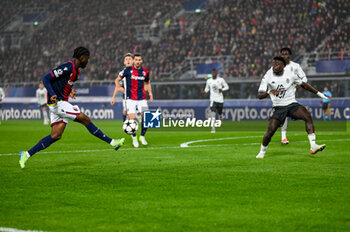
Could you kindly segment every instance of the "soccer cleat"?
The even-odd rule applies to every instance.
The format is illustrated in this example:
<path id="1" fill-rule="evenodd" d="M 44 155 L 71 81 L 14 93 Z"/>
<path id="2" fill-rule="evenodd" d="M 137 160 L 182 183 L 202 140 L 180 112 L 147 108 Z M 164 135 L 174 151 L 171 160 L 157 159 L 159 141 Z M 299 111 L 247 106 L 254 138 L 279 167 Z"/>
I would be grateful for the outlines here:
<path id="1" fill-rule="evenodd" d="M 312 154 L 315 154 L 320 151 L 323 151 L 326 147 L 326 145 L 325 144 L 319 145 L 316 144 L 312 146 L 310 150 L 311 155 Z"/>
<path id="2" fill-rule="evenodd" d="M 289 142 L 286 138 L 281 141 L 281 145 L 288 145 L 289 143 Z"/>
<path id="3" fill-rule="evenodd" d="M 22 169 L 25 168 L 25 164 L 29 158 L 26 153 L 26 151 L 22 151 L 21 153 L 20 151 L 20 156 L 19 163 Z"/>
<path id="4" fill-rule="evenodd" d="M 113 142 L 112 147 L 116 150 L 118 150 L 123 144 L 124 146 L 124 143 L 125 139 L 123 138 L 119 139 L 115 139 Z"/>
<path id="5" fill-rule="evenodd" d="M 259 154 L 255 157 L 259 159 L 265 158 L 264 157 L 265 153 L 261 152 L 259 152 Z"/>
<path id="6" fill-rule="evenodd" d="M 148 145 L 148 144 L 144 136 L 140 136 L 139 139 L 139 140 L 141 143 L 141 144 L 145 146 Z"/>
<path id="7" fill-rule="evenodd" d="M 139 146 L 138 139 L 137 141 L 137 136 L 133 137 L 132 135 L 132 141 L 133 139 L 132 144 L 135 148 L 138 148 Z"/>
<path id="8" fill-rule="evenodd" d="M 217 130 L 213 129 L 212 128 L 211 133 L 216 133 L 216 131 Z"/>

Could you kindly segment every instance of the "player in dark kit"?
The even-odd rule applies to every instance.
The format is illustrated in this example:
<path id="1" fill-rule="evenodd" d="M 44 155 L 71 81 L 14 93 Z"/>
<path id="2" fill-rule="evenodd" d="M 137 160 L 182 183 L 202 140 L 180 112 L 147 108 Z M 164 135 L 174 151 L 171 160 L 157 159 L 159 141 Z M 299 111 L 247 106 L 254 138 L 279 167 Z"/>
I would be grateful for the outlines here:
<path id="1" fill-rule="evenodd" d="M 147 91 L 149 95 L 150 101 L 153 101 L 153 98 L 150 81 L 149 72 L 146 68 L 142 67 L 143 60 L 141 54 L 134 54 L 134 64 L 130 67 L 126 67 L 119 75 L 116 80 L 116 88 L 121 90 L 126 96 L 126 106 L 129 119 L 135 119 L 137 109 L 141 114 L 146 110 L 148 110 L 148 105 L 146 99 L 146 95 L 145 91 Z M 139 139 L 143 146 L 148 144 L 145 138 L 147 128 L 144 127 L 143 122 L 141 122 L 142 126 L 141 134 Z M 139 147 L 136 133 L 132 135 L 133 147 Z M 126 83 L 124 87 L 125 88 L 121 88 L 120 83 L 124 78 Z"/>
<path id="2" fill-rule="evenodd" d="M 43 82 L 48 92 L 48 96 L 47 103 L 50 109 L 51 127 L 52 127 L 51 134 L 43 138 L 34 146 L 29 150 L 20 152 L 20 156 L 19 163 L 22 169 L 24 168 L 26 163 L 29 158 L 38 152 L 48 147 L 61 138 L 69 119 L 83 124 L 91 134 L 108 143 L 117 151 L 124 142 L 124 138 L 120 139 L 112 139 L 107 136 L 98 128 L 92 123 L 89 117 L 82 113 L 77 105 L 72 105 L 68 102 L 69 96 L 75 98 L 76 91 L 72 88 L 74 84 L 78 79 L 79 72 L 79 68 L 84 68 L 87 66 L 90 55 L 89 49 L 83 47 L 79 47 L 74 50 L 73 59 L 63 64 L 49 72 L 48 74 L 43 77 Z"/>

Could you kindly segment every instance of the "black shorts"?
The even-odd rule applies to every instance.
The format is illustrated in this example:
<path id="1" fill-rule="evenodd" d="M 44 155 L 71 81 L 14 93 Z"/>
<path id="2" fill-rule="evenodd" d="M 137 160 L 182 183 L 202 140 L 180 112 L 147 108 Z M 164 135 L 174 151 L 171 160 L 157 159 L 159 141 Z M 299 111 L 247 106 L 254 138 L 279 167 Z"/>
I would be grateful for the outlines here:
<path id="1" fill-rule="evenodd" d="M 223 107 L 223 103 L 215 102 L 216 101 L 212 102 L 211 103 L 210 107 L 212 111 L 215 111 L 215 109 L 217 110 L 218 114 L 222 114 Z"/>
<path id="2" fill-rule="evenodd" d="M 42 108 L 47 106 L 47 104 L 42 104 L 44 105 L 39 105 L 40 108 Z"/>
<path id="3" fill-rule="evenodd" d="M 271 112 L 272 114 L 270 118 L 274 118 L 279 120 L 281 123 L 282 126 L 285 121 L 286 117 L 288 116 L 292 118 L 293 118 L 292 115 L 301 105 L 298 103 L 292 103 L 292 104 L 285 106 L 279 106 L 273 107 L 273 111 Z"/>
<path id="4" fill-rule="evenodd" d="M 325 103 L 323 103 L 322 108 L 323 110 L 327 110 L 329 105 L 329 102 Z"/>

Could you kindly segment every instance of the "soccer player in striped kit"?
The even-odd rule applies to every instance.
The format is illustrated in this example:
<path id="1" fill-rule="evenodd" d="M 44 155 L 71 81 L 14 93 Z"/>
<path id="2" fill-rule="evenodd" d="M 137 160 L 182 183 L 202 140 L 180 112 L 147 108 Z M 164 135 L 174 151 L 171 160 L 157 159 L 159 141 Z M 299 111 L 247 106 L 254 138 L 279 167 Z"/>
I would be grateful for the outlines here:
<path id="1" fill-rule="evenodd" d="M 92 123 L 89 117 L 82 113 L 77 105 L 73 105 L 68 102 L 69 97 L 74 98 L 76 91 L 72 88 L 74 84 L 78 79 L 78 76 L 80 72 L 79 68 L 85 68 L 87 65 L 90 57 L 90 53 L 88 49 L 84 47 L 79 47 L 74 50 L 73 59 L 63 64 L 52 70 L 43 77 L 43 82 L 48 92 L 47 103 L 50 109 L 51 125 L 51 134 L 41 139 L 37 144 L 27 151 L 20 152 L 20 156 L 19 163 L 22 169 L 24 168 L 26 163 L 29 158 L 38 152 L 48 147 L 53 143 L 57 141 L 61 138 L 69 119 L 70 120 L 81 123 L 86 127 L 91 134 L 108 143 L 117 151 L 124 142 L 124 138 L 120 139 L 112 139 L 107 136 L 98 128 Z"/>
<path id="2" fill-rule="evenodd" d="M 146 95 L 145 91 L 147 91 L 149 95 L 150 101 L 153 101 L 153 96 L 151 88 L 150 80 L 149 75 L 149 70 L 143 67 L 142 66 L 143 60 L 141 54 L 134 54 L 134 61 L 133 66 L 127 67 L 121 72 L 116 80 L 115 84 L 117 89 L 121 89 L 126 96 L 126 104 L 128 116 L 129 119 L 135 119 L 137 110 L 142 114 L 144 110 L 148 110 L 148 105 L 146 99 Z M 147 128 L 144 128 L 142 121 L 141 123 L 142 127 L 141 134 L 139 139 L 143 146 L 148 144 L 145 138 Z M 139 147 L 136 133 L 132 135 L 132 143 L 134 147 Z M 126 84 L 124 88 L 120 87 L 120 81 L 125 78 Z"/>

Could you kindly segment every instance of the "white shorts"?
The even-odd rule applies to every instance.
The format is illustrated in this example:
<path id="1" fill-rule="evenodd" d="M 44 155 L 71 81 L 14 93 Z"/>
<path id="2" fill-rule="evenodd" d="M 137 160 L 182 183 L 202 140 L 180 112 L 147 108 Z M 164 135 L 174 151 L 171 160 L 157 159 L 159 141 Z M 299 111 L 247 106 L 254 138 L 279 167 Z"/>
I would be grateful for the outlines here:
<path id="1" fill-rule="evenodd" d="M 67 124 L 68 122 L 68 120 L 75 120 L 76 116 L 80 114 L 80 110 L 78 106 L 76 105 L 71 105 L 69 102 L 65 101 L 58 101 L 57 104 L 49 106 L 50 112 L 50 114 L 51 126 L 55 125 L 55 124 L 63 122 Z"/>
<path id="2" fill-rule="evenodd" d="M 124 99 L 122 101 L 123 112 L 126 111 L 127 111 L 126 101 L 128 100 Z"/>
<path id="3" fill-rule="evenodd" d="M 130 114 L 136 114 L 134 113 L 139 112 L 141 113 L 146 110 L 148 110 L 148 105 L 146 100 L 135 100 L 127 99 L 126 102 L 127 113 Z"/>

